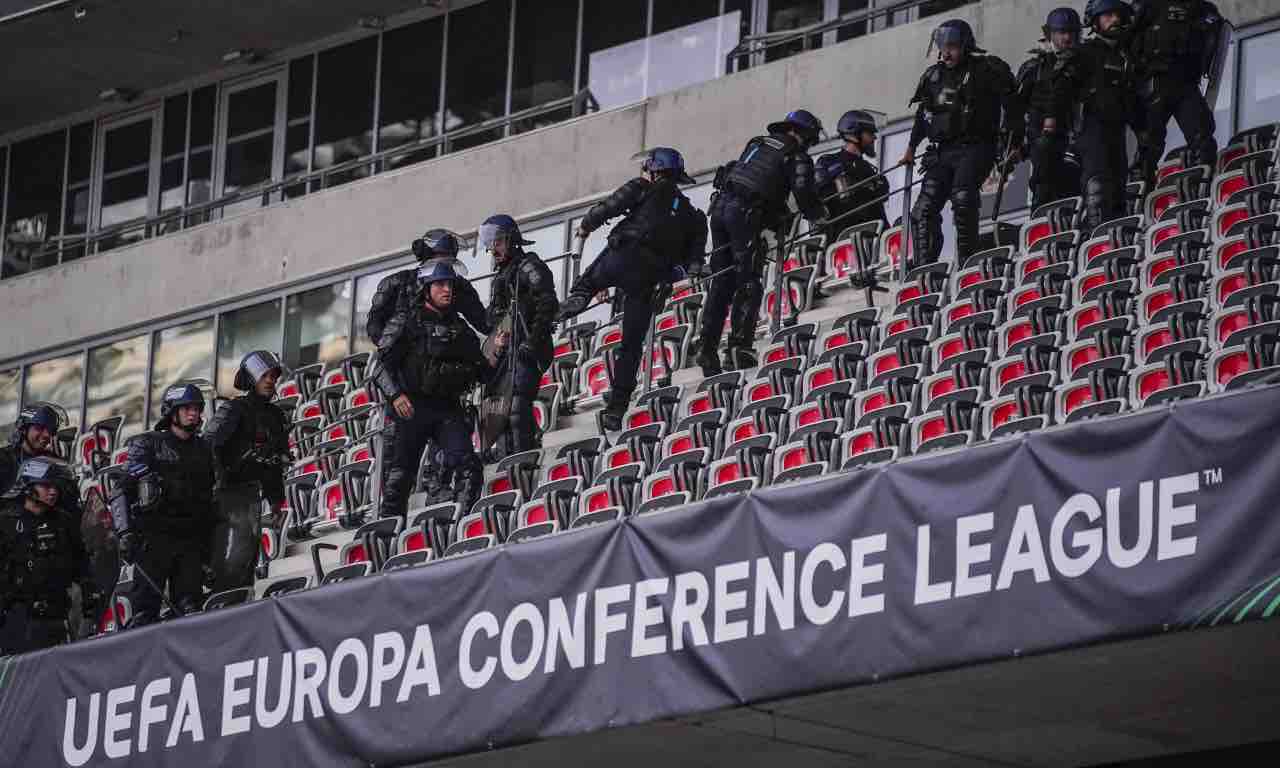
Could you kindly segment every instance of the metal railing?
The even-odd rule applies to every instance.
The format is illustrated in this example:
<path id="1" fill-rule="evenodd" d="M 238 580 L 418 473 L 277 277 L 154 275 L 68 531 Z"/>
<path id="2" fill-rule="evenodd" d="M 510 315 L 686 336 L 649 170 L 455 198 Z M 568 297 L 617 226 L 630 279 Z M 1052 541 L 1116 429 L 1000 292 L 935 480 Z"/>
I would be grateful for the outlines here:
<path id="1" fill-rule="evenodd" d="M 16 256 L 27 264 L 24 272 L 50 267 L 91 254 L 174 233 L 187 228 L 219 219 L 230 208 L 257 200 L 257 207 L 270 205 L 316 192 L 359 178 L 364 178 L 447 154 L 461 141 L 566 110 L 574 117 L 599 110 L 599 105 L 587 88 L 576 93 L 533 107 L 308 173 L 238 191 L 211 201 L 191 205 L 155 216 L 101 228 L 84 234 L 54 236 L 38 246 L 24 246 L 11 242 L 5 250 L 5 261 L 14 266 Z"/>
<path id="2" fill-rule="evenodd" d="M 745 37 L 740 42 L 726 57 L 726 72 L 734 72 L 764 62 L 769 52 L 784 47 L 798 47 L 793 53 L 799 53 L 821 47 L 822 36 L 858 24 L 869 23 L 876 19 L 934 4 L 939 0 L 904 0 L 898 3 L 847 13 L 835 19 L 815 23 L 802 28 L 762 33 Z M 965 5 L 978 0 L 966 0 Z"/>

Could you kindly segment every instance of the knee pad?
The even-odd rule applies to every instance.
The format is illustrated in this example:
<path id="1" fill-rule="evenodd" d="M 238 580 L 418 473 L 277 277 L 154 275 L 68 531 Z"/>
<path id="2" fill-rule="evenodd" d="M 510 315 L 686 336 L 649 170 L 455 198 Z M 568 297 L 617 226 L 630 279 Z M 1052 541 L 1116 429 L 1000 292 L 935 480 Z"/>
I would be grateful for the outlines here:
<path id="1" fill-rule="evenodd" d="M 980 194 L 977 190 L 966 188 L 958 188 L 953 190 L 950 199 L 952 205 L 953 217 L 958 223 L 962 218 L 972 217 L 976 221 L 979 215 L 981 202 Z"/>

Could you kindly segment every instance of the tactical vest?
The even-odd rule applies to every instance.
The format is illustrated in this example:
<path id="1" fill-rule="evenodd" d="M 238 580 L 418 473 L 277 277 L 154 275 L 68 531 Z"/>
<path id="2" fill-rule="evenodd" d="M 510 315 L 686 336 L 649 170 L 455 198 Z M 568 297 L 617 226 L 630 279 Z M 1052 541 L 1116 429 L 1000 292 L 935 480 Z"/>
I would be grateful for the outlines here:
<path id="1" fill-rule="evenodd" d="M 1028 107 L 1039 116 L 1057 116 L 1052 114 L 1055 105 L 1053 87 L 1054 74 L 1059 62 L 1058 54 L 1045 51 L 1037 51 L 1035 58 L 1027 62 L 1019 73 L 1019 90 L 1026 96 Z"/>
<path id="2" fill-rule="evenodd" d="M 9 505 L 0 515 L 0 568 L 4 569 L 0 584 L 7 597 L 20 601 L 46 601 L 57 606 L 65 605 L 67 599 L 65 591 L 74 579 L 76 569 L 75 554 L 67 521 L 56 511 L 52 510 L 40 516 L 32 515 L 24 509 L 19 501 Z"/>
<path id="3" fill-rule="evenodd" d="M 155 436 L 153 446 L 155 460 L 154 467 L 159 476 L 163 492 L 161 500 L 161 514 L 171 518 L 187 518 L 196 517 L 207 511 L 211 502 L 213 490 L 211 483 L 212 460 L 210 451 L 202 450 L 201 438 L 195 437 L 183 442 L 171 434 L 161 433 Z"/>
<path id="4" fill-rule="evenodd" d="M 1129 57 L 1119 46 L 1111 46 L 1099 39 L 1095 39 L 1084 44 L 1089 48 L 1083 53 L 1095 59 L 1090 78 L 1082 95 L 1083 110 L 1085 114 L 1099 117 L 1107 122 L 1123 122 L 1129 113 L 1133 96 L 1132 78 L 1133 70 Z"/>
<path id="5" fill-rule="evenodd" d="M 1213 27 L 1206 22 L 1207 10 L 1202 0 L 1153 0 L 1147 12 L 1148 23 L 1137 40 L 1137 52 L 1147 67 L 1156 70 L 1167 68 L 1176 62 L 1199 63 L 1199 58 L 1208 46 L 1208 37 Z"/>
<path id="6" fill-rule="evenodd" d="M 786 164 L 793 153 L 799 150 L 797 142 L 789 136 L 771 134 L 767 136 L 759 136 L 750 140 L 740 158 L 733 166 L 725 180 L 725 190 L 750 202 L 773 208 L 785 200 L 787 192 L 786 180 L 784 176 Z"/>
<path id="7" fill-rule="evenodd" d="M 468 392 L 478 381 L 477 361 L 480 356 L 480 344 L 474 333 L 455 315 L 437 319 L 421 319 L 406 328 L 404 341 L 409 347 L 401 368 L 404 386 L 409 392 L 425 397 L 452 400 Z"/>
<path id="8" fill-rule="evenodd" d="M 940 65 L 933 66 L 927 76 L 922 101 L 929 116 L 929 138 L 936 144 L 960 139 L 967 134 L 974 104 L 973 84 L 975 68 L 971 62 L 962 73 L 957 73 Z"/>
<path id="9" fill-rule="evenodd" d="M 673 180 L 663 180 L 649 185 L 641 201 L 610 235 L 611 246 L 616 236 L 620 240 L 624 238 L 648 248 L 670 263 L 674 263 L 680 259 L 679 251 L 683 241 L 683 207 L 690 205 Z"/>

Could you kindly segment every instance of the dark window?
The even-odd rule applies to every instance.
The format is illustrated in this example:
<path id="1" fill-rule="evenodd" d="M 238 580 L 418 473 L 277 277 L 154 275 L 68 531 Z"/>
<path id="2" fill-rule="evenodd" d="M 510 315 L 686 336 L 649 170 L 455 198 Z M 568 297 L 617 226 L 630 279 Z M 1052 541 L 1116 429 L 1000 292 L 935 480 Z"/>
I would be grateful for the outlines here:
<path id="1" fill-rule="evenodd" d="M 920 5 L 918 17 L 922 18 L 932 15 L 945 12 L 973 2 L 973 0 L 931 0 Z"/>
<path id="2" fill-rule="evenodd" d="M 4 214 L 4 210 L 6 198 L 5 194 L 7 177 L 7 170 L 8 148 L 4 146 L 0 146 L 0 255 L 5 252 L 7 239 L 5 236 L 7 230 L 3 226 L 5 219 Z M 0 409 L 0 423 L 5 423 L 2 418 L 4 413 Z M 4 380 L 0 375 L 0 381 Z"/>
<path id="3" fill-rule="evenodd" d="M 245 134 L 274 126 L 276 110 L 276 83 L 272 82 L 234 92 L 229 99 L 227 138 L 232 139 Z"/>
<path id="4" fill-rule="evenodd" d="M 187 114 L 189 97 L 186 93 L 166 99 L 164 103 L 162 153 L 165 158 L 185 152 L 186 147 Z"/>
<path id="5" fill-rule="evenodd" d="M 837 40 L 840 42 L 867 34 L 868 27 L 866 21 L 862 21 L 844 26 L 837 30 Z M 870 3 L 866 0 L 840 0 L 839 11 L 841 16 L 867 10 Z"/>
<path id="6" fill-rule="evenodd" d="M 270 179 L 274 139 L 273 134 L 267 133 L 257 137 L 228 144 L 226 151 L 225 191 L 229 193 L 254 186 Z"/>
<path id="7" fill-rule="evenodd" d="M 312 94 L 314 65 L 312 55 L 291 61 L 289 66 L 288 111 L 288 120 L 309 117 L 312 111 Z"/>
<path id="8" fill-rule="evenodd" d="M 180 154 L 178 157 L 164 161 L 161 167 L 161 192 L 160 207 L 162 212 L 169 211 L 180 208 L 184 205 L 183 189 L 184 189 L 183 169 L 184 163 L 183 158 Z M 166 232 L 172 231 L 170 225 L 166 224 Z"/>
<path id="9" fill-rule="evenodd" d="M 767 27 L 767 32 L 774 32 L 799 29 L 821 22 L 824 14 L 824 0 L 770 0 Z M 769 48 L 766 53 L 766 60 L 772 61 L 804 51 L 821 47 L 821 35 L 815 35 Z"/>
<path id="10" fill-rule="evenodd" d="M 266 349 L 274 352 L 279 349 L 281 338 L 281 299 L 269 301 L 221 314 L 218 333 L 216 387 L 219 392 L 233 392 L 234 377 L 243 356 L 256 349 Z"/>
<path id="11" fill-rule="evenodd" d="M 647 2 L 643 0 L 583 0 L 581 79 L 583 84 L 590 84 L 590 55 L 607 48 L 644 38 L 647 34 Z"/>
<path id="12" fill-rule="evenodd" d="M 308 169 L 309 145 L 309 136 L 310 128 L 309 121 L 288 127 L 286 134 L 285 165 L 285 179 L 293 178 L 307 173 Z M 294 197 L 305 194 L 304 183 L 299 184 L 285 189 L 285 197 Z"/>
<path id="13" fill-rule="evenodd" d="M 335 362 L 349 354 L 349 342 L 352 280 L 342 282 L 289 296 L 286 303 L 284 333 L 283 361 L 287 366 L 294 367 L 320 362 Z"/>
<path id="14" fill-rule="evenodd" d="M 187 204 L 192 205 L 209 201 L 212 196 L 212 150 L 204 150 L 199 152 L 193 151 L 190 155 L 187 185 Z"/>
<path id="15" fill-rule="evenodd" d="M 256 186 L 271 180 L 274 145 L 275 107 L 279 84 L 273 80 L 234 92 L 227 97 L 227 112 L 228 132 L 226 142 L 223 193 L 231 193 Z"/>
<path id="16" fill-rule="evenodd" d="M 319 170 L 370 154 L 372 150 L 373 107 L 377 46 L 376 36 L 323 52 L 319 55 L 314 157 L 314 169 Z M 369 174 L 366 166 L 336 179 L 329 179 L 328 184 L 338 183 Z"/>
<path id="17" fill-rule="evenodd" d="M 450 14 L 448 24 L 450 44 L 448 55 L 444 127 L 446 132 L 457 130 L 504 114 L 508 67 L 507 55 L 509 38 L 510 0 L 490 0 Z M 473 134 L 450 143 L 451 149 L 459 149 L 487 142 L 502 135 L 499 131 L 487 131 L 480 134 Z"/>
<path id="18" fill-rule="evenodd" d="M 9 177 L 22 180 L 20 184 L 11 184 L 8 189 L 7 228 L 11 233 L 24 220 L 44 216 L 47 236 L 61 235 L 61 213 L 63 198 L 63 179 L 67 132 L 62 130 L 32 138 L 13 145 Z M 56 263 L 56 253 L 52 260 L 41 253 L 42 247 L 39 243 L 17 244 L 10 242 L 6 244 L 6 255 L 3 266 L 3 276 L 7 277 Z"/>
<path id="19" fill-rule="evenodd" d="M 94 136 L 94 123 L 82 123 L 70 129 L 68 155 L 68 183 L 65 200 L 63 235 L 83 234 L 88 231 L 90 186 L 92 167 Z M 82 242 L 64 242 L 62 257 L 63 262 L 74 260 L 83 256 L 85 252 Z"/>
<path id="20" fill-rule="evenodd" d="M 511 110 L 515 112 L 571 95 L 574 91 L 574 71 L 578 10 L 578 0 L 520 0 L 516 8 L 516 16 Z M 521 122 L 515 130 L 528 130 L 561 120 L 570 115 L 570 110 Z"/>
<path id="21" fill-rule="evenodd" d="M 653 0 L 653 15 L 652 34 L 659 34 L 719 15 L 719 0 Z"/>
<path id="22" fill-rule="evenodd" d="M 150 160 L 153 120 L 145 119 L 136 122 L 107 130 L 105 135 L 103 168 L 105 175 L 121 171 L 147 165 Z"/>
<path id="23" fill-rule="evenodd" d="M 438 115 L 443 41 L 444 17 L 438 17 L 386 32 L 383 37 L 382 81 L 380 94 L 379 149 L 384 150 L 428 139 L 436 135 L 436 123 Z M 434 148 L 395 158 L 386 165 L 393 167 L 436 156 Z"/>
<path id="24" fill-rule="evenodd" d="M 150 116 L 140 120 L 104 130 L 102 167 L 105 175 L 101 187 L 100 224 L 104 228 L 145 218 L 150 212 L 150 196 L 151 150 L 155 120 Z M 131 228 L 99 241 L 98 247 L 101 251 L 141 239 L 144 233 L 141 228 Z"/>
<path id="25" fill-rule="evenodd" d="M 214 124 L 216 105 L 216 86 L 210 85 L 195 91 L 192 95 L 191 116 L 191 147 L 193 151 L 199 148 L 211 147 L 213 142 Z"/>
<path id="26" fill-rule="evenodd" d="M 72 128 L 70 134 L 68 180 L 70 184 L 89 181 L 91 173 L 94 133 L 94 126 L 92 122 L 81 124 Z"/>

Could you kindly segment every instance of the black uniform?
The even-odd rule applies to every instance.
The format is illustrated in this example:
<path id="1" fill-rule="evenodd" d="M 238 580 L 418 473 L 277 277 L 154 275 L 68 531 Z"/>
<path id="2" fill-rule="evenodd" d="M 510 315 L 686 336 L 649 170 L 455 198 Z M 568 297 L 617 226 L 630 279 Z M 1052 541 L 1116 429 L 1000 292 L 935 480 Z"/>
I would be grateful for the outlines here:
<path id="1" fill-rule="evenodd" d="M 1126 127 L 1132 121 L 1136 106 L 1133 93 L 1133 69 L 1129 55 L 1120 39 L 1095 35 L 1065 56 L 1055 75 L 1055 99 L 1062 104 L 1076 105 L 1077 150 L 1080 156 L 1084 209 L 1082 222 L 1086 231 L 1123 214 L 1126 162 Z"/>
<path id="2" fill-rule="evenodd" d="M 62 509 L 52 508 L 38 515 L 26 510 L 24 497 L 7 498 L 0 502 L 0 656 L 45 648 L 64 643 L 67 638 L 66 621 L 71 603 L 67 591 L 71 584 L 79 583 L 87 590 L 93 590 L 87 570 L 87 558 L 78 529 L 78 522 Z"/>
<path id="3" fill-rule="evenodd" d="M 276 510 L 284 500 L 283 478 L 290 461 L 287 418 L 281 409 L 252 390 L 244 395 L 223 403 L 213 417 L 204 433 L 214 452 L 218 476 L 217 499 L 217 524 L 214 529 L 211 564 L 215 575 L 214 590 L 218 591 L 251 585 L 259 556 L 262 512 L 261 499 L 265 498 Z"/>
<path id="4" fill-rule="evenodd" d="M 1033 208 L 1080 194 L 1080 173 L 1079 162 L 1073 148 L 1072 111 L 1069 104 L 1062 101 L 1055 90 L 1055 76 L 1075 51 L 1069 48 L 1061 51 L 1032 50 L 1032 56 L 1020 67 L 1017 78 L 1019 100 L 1027 107 L 1026 140 L 1029 148 L 1032 170 L 1029 182 Z M 1048 117 L 1056 120 L 1057 128 L 1052 132 L 1044 132 L 1044 122 Z"/>
<path id="5" fill-rule="evenodd" d="M 575 286 L 574 292 L 593 293 L 608 287 L 617 287 L 623 295 L 623 335 L 612 376 L 610 402 L 626 403 L 637 385 L 637 375 L 654 308 L 656 286 L 673 282 L 683 270 L 701 266 L 705 258 L 707 231 L 706 216 L 686 198 L 675 179 L 660 177 L 655 182 L 636 176 L 588 211 L 581 224 L 582 230 L 593 231 L 612 218 L 626 216 L 610 232 L 608 244 Z"/>
<path id="6" fill-rule="evenodd" d="M 215 524 L 214 491 L 216 476 L 214 449 L 204 437 L 196 435 L 184 440 L 172 433 L 163 421 L 156 430 L 131 438 L 128 447 L 126 494 L 130 501 L 128 529 L 140 532 L 143 543 L 142 552 L 136 555 L 136 562 L 161 589 L 167 584 L 171 601 L 185 614 L 200 610 L 203 592 L 203 564 L 210 559 L 210 545 Z M 133 627 L 153 622 L 158 618 L 162 602 L 158 593 L 140 576 L 135 573 L 131 594 L 134 610 Z M 157 482 L 160 488 L 159 499 L 146 509 L 139 497 L 138 485 L 142 482 Z"/>
<path id="7" fill-rule="evenodd" d="M 456 501 L 467 511 L 478 497 L 483 479 L 483 467 L 471 444 L 472 423 L 461 399 L 491 370 L 483 357 L 478 337 L 452 309 L 440 313 L 418 305 L 398 311 L 388 323 L 379 343 L 380 368 L 375 379 L 387 402 L 383 460 L 387 464 L 381 502 L 381 516 L 404 516 L 423 450 L 430 438 L 440 447 L 442 472 L 454 483 Z M 393 408 L 393 401 L 402 394 L 408 396 L 415 410 L 409 419 L 402 419 Z"/>
<path id="8" fill-rule="evenodd" d="M 952 70 L 937 62 L 923 74 L 911 102 L 919 104 L 909 143 L 912 152 L 927 136 L 933 145 L 920 164 L 925 173 L 912 213 L 914 265 L 936 262 L 942 250 L 941 211 L 949 199 L 956 231 L 956 259 L 962 260 L 977 250 L 981 205 L 980 188 L 997 161 L 999 134 L 1007 131 L 1010 148 L 1022 147 L 1024 137 L 1024 110 L 1018 98 L 1013 74 L 1007 63 L 998 57 L 970 53 Z"/>
<path id="9" fill-rule="evenodd" d="M 505 455 L 533 449 L 535 445 L 535 428 L 533 407 L 541 377 L 550 365 L 553 354 L 553 328 L 559 308 L 553 276 L 550 270 L 537 255 L 512 244 L 512 255 L 499 269 L 492 282 L 487 324 L 493 329 L 511 312 L 513 299 L 517 300 L 517 322 L 512 323 L 512 342 L 499 358 L 496 365 L 497 375 L 490 389 L 507 386 L 505 378 L 512 368 L 509 356 L 514 348 L 516 354 L 514 380 L 510 382 L 511 396 L 509 439 L 501 452 Z"/>
<path id="10" fill-rule="evenodd" d="M 377 346 L 388 322 L 399 308 L 408 308 L 415 299 L 417 288 L 417 267 L 396 272 L 383 278 L 379 283 L 371 302 L 366 321 L 366 332 L 370 340 Z M 455 282 L 454 307 L 477 331 L 486 335 L 493 329 L 479 293 L 469 281 L 459 280 Z"/>
<path id="11" fill-rule="evenodd" d="M 818 195 L 813 161 L 801 144 L 786 133 L 771 133 L 750 139 L 738 161 L 729 165 L 709 210 L 713 250 L 710 267 L 714 273 L 734 265 L 735 270 L 712 280 L 702 317 L 701 347 L 703 355 L 713 354 L 718 347 L 731 301 L 733 306 L 729 345 L 733 349 L 748 349 L 753 346 L 756 326 L 763 295 L 764 249 L 758 241 L 763 230 L 770 229 L 782 238 L 790 219 L 787 197 L 793 194 L 800 211 L 811 223 L 825 218 L 825 209 Z"/>
<path id="12" fill-rule="evenodd" d="M 1214 4 L 1203 0 L 1138 0 L 1134 5 L 1134 22 L 1131 37 L 1131 48 L 1138 71 L 1138 92 L 1141 103 L 1138 165 L 1149 189 L 1165 148 L 1168 120 L 1173 117 L 1186 138 L 1188 152 L 1187 165 L 1214 164 L 1217 153 L 1213 110 L 1199 89 L 1199 81 L 1208 70 L 1225 21 Z"/>
<path id="13" fill-rule="evenodd" d="M 825 200 L 829 215 L 833 222 L 827 233 L 828 242 L 833 241 L 841 231 L 867 222 L 880 221 L 888 223 L 883 202 L 878 205 L 870 205 L 873 200 L 889 195 L 889 181 L 882 176 L 846 194 L 835 196 L 839 190 L 838 180 L 842 179 L 846 189 L 878 175 L 878 169 L 863 156 L 843 149 L 822 156 L 815 162 L 815 174 L 818 193 Z M 846 217 L 845 214 L 864 205 L 868 206 L 857 213 Z"/>

